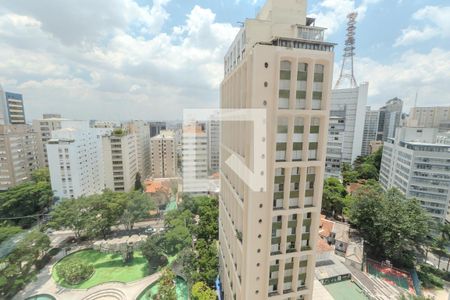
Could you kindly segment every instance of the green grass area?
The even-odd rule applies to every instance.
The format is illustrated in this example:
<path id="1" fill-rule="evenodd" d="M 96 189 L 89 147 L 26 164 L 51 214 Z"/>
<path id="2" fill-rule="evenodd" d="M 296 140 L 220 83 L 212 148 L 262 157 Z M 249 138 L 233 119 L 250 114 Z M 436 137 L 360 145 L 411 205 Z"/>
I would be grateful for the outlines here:
<path id="1" fill-rule="evenodd" d="M 363 294 L 363 291 L 354 283 L 349 280 L 343 281 L 326 285 L 324 285 L 328 292 L 332 295 L 335 300 L 368 300 L 369 298 Z"/>
<path id="2" fill-rule="evenodd" d="M 188 300 L 189 298 L 189 292 L 187 284 L 185 280 L 180 277 L 176 277 L 175 281 L 176 283 L 176 289 L 177 299 L 180 300 Z M 154 296 L 158 294 L 159 285 L 158 283 L 154 283 L 145 289 L 143 293 L 139 296 L 138 296 L 137 300 L 149 300 L 153 299 Z"/>
<path id="3" fill-rule="evenodd" d="M 121 255 L 117 254 L 108 254 L 93 250 L 83 250 L 67 256 L 55 265 L 53 269 L 52 276 L 55 281 L 62 286 L 77 289 L 86 289 L 104 283 L 114 281 L 123 282 L 125 283 L 135 281 L 150 275 L 147 261 L 140 252 L 135 252 L 133 261 L 126 265 L 123 264 Z M 94 266 L 95 271 L 92 277 L 86 281 L 78 285 L 72 286 L 67 284 L 56 274 L 55 267 L 59 264 L 71 258 L 76 258 Z"/>

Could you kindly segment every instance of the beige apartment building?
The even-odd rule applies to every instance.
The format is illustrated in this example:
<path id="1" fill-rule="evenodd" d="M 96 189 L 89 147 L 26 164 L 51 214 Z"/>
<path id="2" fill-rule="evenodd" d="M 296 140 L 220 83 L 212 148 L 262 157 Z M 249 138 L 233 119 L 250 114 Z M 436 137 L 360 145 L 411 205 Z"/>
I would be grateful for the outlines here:
<path id="1" fill-rule="evenodd" d="M 415 107 L 411 109 L 410 114 L 407 121 L 407 127 L 437 128 L 439 128 L 441 124 L 450 121 L 450 106 L 442 107 Z"/>
<path id="2" fill-rule="evenodd" d="M 46 146 L 51 138 L 51 133 L 52 131 L 61 129 L 61 121 L 65 120 L 59 115 L 54 115 L 56 114 L 48 115 L 48 114 L 43 116 L 43 118 L 38 120 L 33 120 L 32 126 L 34 131 L 37 135 L 37 151 L 38 163 L 40 168 L 46 168 L 49 166 L 48 161 L 47 149 Z"/>
<path id="3" fill-rule="evenodd" d="M 135 136 L 126 130 L 121 128 L 113 130 L 110 134 L 107 134 L 102 137 L 102 149 L 103 153 L 104 175 L 105 184 L 106 188 L 118 192 L 123 191 L 128 192 L 134 189 L 135 181 L 138 170 L 137 152 L 136 145 Z"/>
<path id="4" fill-rule="evenodd" d="M 261 157 L 261 165 L 254 165 L 253 128 L 250 122 L 222 122 L 221 147 L 221 188 L 219 205 L 220 277 L 223 288 L 224 299 L 252 300 L 263 299 L 291 300 L 312 299 L 315 263 L 315 251 L 318 235 L 326 153 L 334 53 L 334 44 L 324 41 L 324 28 L 315 27 L 315 20 L 306 16 L 307 5 L 306 0 L 268 0 L 255 19 L 247 19 L 225 57 L 225 77 L 221 86 L 221 109 L 246 109 L 250 108 L 267 109 L 266 136 L 267 147 Z M 265 163 L 267 180 L 266 190 L 262 192 L 250 189 L 236 172 L 225 163 L 232 154 L 236 155 L 257 174 Z"/>
<path id="5" fill-rule="evenodd" d="M 4 191 L 19 184 L 31 180 L 31 173 L 38 168 L 36 153 L 37 149 L 36 140 L 36 135 L 32 130 L 31 126 L 27 125 L 0 125 L 0 191 Z"/>
<path id="6" fill-rule="evenodd" d="M 150 157 L 151 153 L 150 146 L 150 129 L 149 124 L 143 121 L 131 121 L 126 124 L 126 127 L 130 133 L 135 135 L 136 141 L 136 151 L 137 155 L 138 169 L 142 179 L 145 179 L 149 177 L 151 172 L 151 164 Z"/>
<path id="7" fill-rule="evenodd" d="M 176 146 L 175 144 L 174 131 L 162 130 L 159 135 L 155 136 L 151 138 L 151 173 L 153 178 L 172 178 L 177 176 L 176 171 Z"/>

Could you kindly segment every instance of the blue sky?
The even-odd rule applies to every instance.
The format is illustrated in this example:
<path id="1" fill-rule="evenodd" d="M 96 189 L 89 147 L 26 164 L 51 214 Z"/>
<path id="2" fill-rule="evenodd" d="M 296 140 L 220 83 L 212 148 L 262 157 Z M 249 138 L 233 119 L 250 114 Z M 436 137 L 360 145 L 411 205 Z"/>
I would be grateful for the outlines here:
<path id="1" fill-rule="evenodd" d="M 28 120 L 47 112 L 59 112 L 68 118 L 87 119 L 175 119 L 181 117 L 182 109 L 212 107 L 217 106 L 222 75 L 222 59 L 239 26 L 239 22 L 254 16 L 265 0 L 64 0 L 12 1 L 0 0 L 0 82 L 5 89 L 24 93 Z M 416 92 L 419 91 L 419 105 L 450 105 L 450 3 L 446 0 L 312 0 L 307 2 L 309 14 L 317 17 L 317 25 L 329 28 L 326 39 L 339 44 L 336 50 L 336 71 L 341 61 L 342 45 L 345 39 L 345 15 L 355 9 L 360 15 L 357 26 L 356 80 L 369 82 L 369 104 L 376 108 L 391 98 L 398 96 L 406 101 L 406 112 L 413 103 Z"/>

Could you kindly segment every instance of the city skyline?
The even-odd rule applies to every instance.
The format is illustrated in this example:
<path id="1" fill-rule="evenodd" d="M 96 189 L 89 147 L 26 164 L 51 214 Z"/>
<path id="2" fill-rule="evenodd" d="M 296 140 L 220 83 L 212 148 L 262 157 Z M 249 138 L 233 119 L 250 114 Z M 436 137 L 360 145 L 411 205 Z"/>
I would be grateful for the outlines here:
<path id="1" fill-rule="evenodd" d="M 264 1 L 191 1 L 187 3 L 166 0 L 148 1 L 117 0 L 104 9 L 99 2 L 73 7 L 74 3 L 69 2 L 63 8 L 47 2 L 45 11 L 26 1 L 16 1 L 4 4 L 0 9 L 2 74 L 0 80 L 5 90 L 23 94 L 26 107 L 27 120 L 37 119 L 44 112 L 55 111 L 70 119 L 180 119 L 182 108 L 201 108 L 218 107 L 218 90 L 223 71 L 223 56 L 245 16 L 252 17 Z M 414 105 L 415 95 L 418 90 L 418 105 L 444 105 L 450 101 L 444 75 L 450 72 L 448 44 L 450 7 L 446 7 L 444 1 L 429 0 L 424 2 L 396 1 L 389 3 L 385 0 L 339 1 L 326 0 L 309 2 L 308 15 L 318 17 L 317 25 L 330 28 L 326 39 L 337 43 L 334 81 L 341 59 L 347 13 L 354 10 L 359 11 L 355 61 L 357 82 L 370 81 L 368 105 L 379 109 L 389 98 L 398 97 L 405 101 L 405 113 Z M 128 109 L 126 113 L 122 108 L 125 101 Z M 88 111 L 80 108 L 90 106 Z"/>

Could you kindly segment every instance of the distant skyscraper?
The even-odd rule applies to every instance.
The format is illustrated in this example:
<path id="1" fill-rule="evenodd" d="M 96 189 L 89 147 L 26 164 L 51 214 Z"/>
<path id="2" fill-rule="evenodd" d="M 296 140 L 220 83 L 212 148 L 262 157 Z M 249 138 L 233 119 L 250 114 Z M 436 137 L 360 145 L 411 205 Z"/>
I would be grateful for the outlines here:
<path id="1" fill-rule="evenodd" d="M 366 109 L 364 129 L 363 135 L 362 148 L 361 154 L 362 156 L 366 156 L 370 154 L 370 142 L 378 140 L 377 139 L 378 127 L 379 121 L 379 117 L 380 113 L 378 110 L 374 111 L 371 110 L 369 106 Z"/>
<path id="2" fill-rule="evenodd" d="M 220 165 L 219 157 L 220 151 L 219 153 L 220 145 L 220 121 L 215 120 L 211 120 L 206 123 L 206 128 L 208 139 L 208 167 L 209 171 L 213 172 L 217 172 L 219 169 L 219 163 Z"/>
<path id="3" fill-rule="evenodd" d="M 135 134 L 130 132 L 127 129 L 117 128 L 102 137 L 102 152 L 104 171 L 105 185 L 108 189 L 119 192 L 128 192 L 134 189 L 136 174 L 138 173 L 137 146 Z"/>
<path id="4" fill-rule="evenodd" d="M 362 154 L 363 137 L 366 113 L 366 108 L 368 93 L 368 83 L 363 83 L 355 88 L 337 89 L 333 89 L 331 99 L 330 117 L 327 156 L 325 172 L 327 176 L 336 177 L 340 177 L 341 171 L 342 163 L 347 163 L 352 164 L 356 158 Z"/>
<path id="5" fill-rule="evenodd" d="M 150 129 L 150 137 L 153 137 L 159 135 L 161 130 L 165 130 L 167 129 L 166 122 L 151 122 L 149 123 Z"/>
<path id="6" fill-rule="evenodd" d="M 190 124 L 183 127 L 182 148 L 182 157 L 183 193 L 198 194 L 203 194 L 207 193 L 209 185 L 208 186 L 207 159 L 207 135 L 198 124 Z"/>
<path id="7" fill-rule="evenodd" d="M 151 176 L 155 178 L 172 178 L 177 176 L 176 171 L 176 166 L 177 158 L 175 140 L 173 131 L 166 131 L 162 130 L 160 134 L 152 138 L 151 139 L 151 159 L 152 163 L 151 172 Z"/>
<path id="8" fill-rule="evenodd" d="M 61 121 L 61 129 L 52 132 L 52 138 L 48 141 L 47 150 L 52 189 L 57 197 L 62 198 L 75 198 L 100 193 L 105 189 L 101 140 L 101 134 L 98 129 L 90 128 L 88 121 Z"/>
<path id="9" fill-rule="evenodd" d="M 3 91 L 2 87 L 0 85 L 0 125 L 9 125 L 26 124 L 25 117 L 24 107 L 23 102 L 23 97 L 21 94 L 8 92 Z"/>
<path id="10" fill-rule="evenodd" d="M 395 139 L 389 139 L 384 143 L 383 154 L 380 173 L 380 182 L 384 189 L 397 188 L 408 197 L 418 199 L 425 210 L 435 219 L 440 222 L 450 221 L 449 213 L 450 191 L 450 143 L 438 143 L 438 128 L 399 128 Z M 442 139 L 443 142 L 450 142 L 450 140 Z"/>
<path id="11" fill-rule="evenodd" d="M 377 136 L 377 140 L 387 141 L 390 138 L 395 138 L 396 128 L 400 127 L 400 123 L 402 115 L 403 105 L 403 101 L 398 98 L 394 98 L 389 100 L 384 107 L 380 108 L 379 123 L 379 127 Z"/>
<path id="12" fill-rule="evenodd" d="M 38 168 L 37 157 L 37 152 L 36 135 L 32 130 L 31 126 L 27 125 L 0 125 L 0 191 L 4 191 L 21 183 L 31 180 L 31 173 Z"/>
<path id="13" fill-rule="evenodd" d="M 55 130 L 61 129 L 61 123 L 64 119 L 61 118 L 61 115 L 55 114 L 44 114 L 42 119 L 37 120 L 33 120 L 33 129 L 35 133 L 36 131 L 37 137 L 37 152 L 39 167 L 44 168 L 48 167 L 48 162 L 47 149 L 46 147 L 47 143 L 51 138 L 51 132 Z"/>
<path id="14" fill-rule="evenodd" d="M 318 233 L 325 162 L 334 50 L 334 45 L 324 41 L 324 28 L 315 27 L 315 20 L 306 16 L 306 1 L 293 0 L 267 1 L 255 19 L 247 19 L 225 56 L 225 75 L 221 87 L 221 109 L 266 109 L 266 133 L 264 140 L 268 143 L 265 149 L 254 149 L 252 124 L 248 122 L 236 122 L 224 121 L 221 125 L 221 176 L 219 204 L 220 277 L 225 299 L 249 300 L 270 299 L 312 299 L 315 263 L 315 251 Z M 258 175 L 265 174 L 267 178 L 267 189 L 254 190 L 246 184 L 238 170 L 232 169 L 225 163 L 233 155 L 241 159 Z M 256 159 L 260 164 L 253 164 Z"/>

